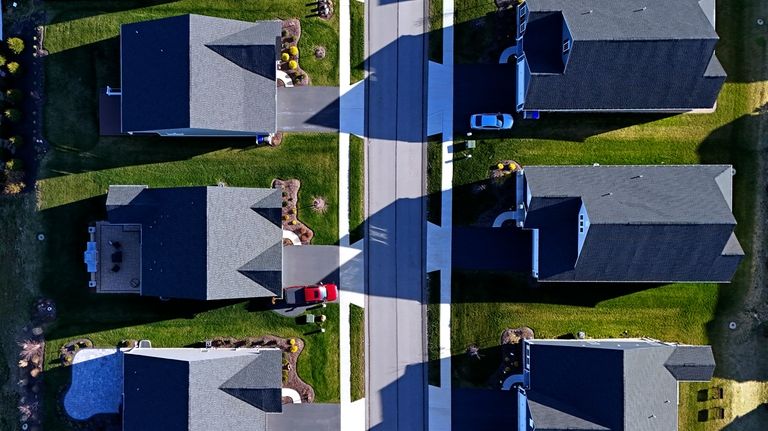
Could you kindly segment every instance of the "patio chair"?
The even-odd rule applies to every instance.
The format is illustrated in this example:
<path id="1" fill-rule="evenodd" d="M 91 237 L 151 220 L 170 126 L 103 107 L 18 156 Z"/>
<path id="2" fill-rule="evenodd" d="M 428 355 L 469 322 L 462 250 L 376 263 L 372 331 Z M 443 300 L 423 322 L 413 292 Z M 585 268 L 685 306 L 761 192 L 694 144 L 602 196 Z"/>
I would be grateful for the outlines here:
<path id="1" fill-rule="evenodd" d="M 121 243 L 118 241 L 114 241 L 110 240 L 109 243 L 112 246 L 116 249 L 120 249 L 121 247 Z"/>
<path id="2" fill-rule="evenodd" d="M 112 272 L 116 272 L 115 273 L 120 271 L 120 265 L 118 264 L 114 264 L 111 269 Z"/>
<path id="3" fill-rule="evenodd" d="M 122 263 L 123 259 L 123 252 L 121 251 L 117 251 L 111 254 L 111 261 L 114 263 Z"/>

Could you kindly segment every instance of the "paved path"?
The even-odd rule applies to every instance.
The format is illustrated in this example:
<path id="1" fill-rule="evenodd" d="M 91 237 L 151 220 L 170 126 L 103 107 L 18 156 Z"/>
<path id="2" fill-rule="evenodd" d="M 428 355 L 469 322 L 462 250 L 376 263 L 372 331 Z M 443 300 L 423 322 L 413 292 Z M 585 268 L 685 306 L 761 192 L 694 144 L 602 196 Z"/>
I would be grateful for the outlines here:
<path id="1" fill-rule="evenodd" d="M 426 58 L 424 29 L 426 5 L 424 0 L 393 1 L 389 0 L 372 0 L 366 2 L 368 81 L 366 104 L 367 167 L 368 179 L 367 195 L 368 211 L 367 247 L 366 358 L 367 428 L 379 430 L 423 430 L 426 426 L 427 405 L 426 382 L 426 348 L 423 297 L 426 222 L 423 203 L 425 170 L 424 139 L 426 122 L 425 95 Z"/>
<path id="2" fill-rule="evenodd" d="M 453 118 L 454 95 L 453 91 L 454 39 L 454 0 L 443 0 L 442 34 L 443 42 L 442 65 L 437 69 L 441 71 L 434 77 L 430 76 L 430 90 L 437 93 L 440 97 L 430 94 L 430 118 L 434 118 L 440 112 L 442 137 L 441 194 L 441 218 L 440 227 L 432 226 L 432 235 L 428 244 L 429 255 L 433 258 L 430 266 L 440 271 L 439 345 L 440 361 L 440 387 L 429 386 L 429 429 L 439 431 L 452 429 L 451 342 L 451 331 L 450 327 L 451 311 L 452 245 L 452 224 L 453 204 L 452 200 L 453 170 L 453 153 L 450 151 L 453 145 Z"/>
<path id="3" fill-rule="evenodd" d="M 363 123 L 358 118 L 363 106 L 361 102 L 354 103 L 355 99 L 362 99 L 362 97 L 352 98 L 350 80 L 350 51 L 351 33 L 350 0 L 339 0 L 338 7 L 340 26 L 339 55 L 340 103 L 339 122 L 342 127 L 339 134 L 339 229 L 340 295 L 340 414 L 344 419 L 341 423 L 341 431 L 359 431 L 365 429 L 365 410 L 364 399 L 352 403 L 351 396 L 350 308 L 351 303 L 363 307 L 364 276 L 363 245 L 362 240 L 349 247 L 349 178 L 350 124 Z"/>

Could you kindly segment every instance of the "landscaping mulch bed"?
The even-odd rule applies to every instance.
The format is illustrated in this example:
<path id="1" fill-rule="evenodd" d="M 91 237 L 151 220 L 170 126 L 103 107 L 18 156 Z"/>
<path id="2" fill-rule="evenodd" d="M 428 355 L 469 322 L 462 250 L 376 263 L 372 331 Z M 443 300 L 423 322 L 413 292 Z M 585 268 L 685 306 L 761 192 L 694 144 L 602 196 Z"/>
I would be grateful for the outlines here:
<path id="1" fill-rule="evenodd" d="M 512 375 L 522 373 L 522 345 L 521 340 L 534 338 L 534 333 L 532 329 L 528 327 L 520 327 L 518 328 L 508 328 L 503 331 L 500 338 L 501 352 L 501 362 L 497 370 L 489 379 L 489 385 L 493 388 L 501 388 L 502 382 Z"/>
<path id="2" fill-rule="evenodd" d="M 291 179 L 287 180 L 275 179 L 272 183 L 272 188 L 281 188 L 283 197 L 282 218 L 282 225 L 283 229 L 295 233 L 299 238 L 303 245 L 309 245 L 314 236 L 314 232 L 302 222 L 299 220 L 298 207 L 298 194 L 301 184 L 298 179 Z"/>
<path id="3" fill-rule="evenodd" d="M 281 52 L 287 52 L 293 46 L 298 47 L 298 43 L 301 37 L 301 25 L 299 20 L 295 18 L 282 20 L 282 48 Z M 300 59 L 301 52 L 296 56 L 291 56 L 291 60 L 295 60 L 298 64 L 297 68 L 291 70 L 288 65 L 288 62 L 280 61 L 280 70 L 285 71 L 291 78 L 295 87 L 296 86 L 311 85 L 311 77 L 301 68 Z M 299 79 L 301 76 L 304 78 Z"/>
<path id="4" fill-rule="evenodd" d="M 250 337 L 243 339 L 237 339 L 230 337 L 218 337 L 211 340 L 211 347 L 216 348 L 254 348 L 258 347 L 273 348 L 278 348 L 283 351 L 283 371 L 284 375 L 283 380 L 283 387 L 293 389 L 298 392 L 303 403 L 309 403 L 314 402 L 315 396 L 314 389 L 300 378 L 297 372 L 297 360 L 304 348 L 304 341 L 299 338 L 294 338 L 295 344 L 297 348 L 296 352 L 291 352 L 291 348 L 290 339 L 269 335 L 260 337 Z M 292 400 L 288 397 L 283 397 L 283 403 L 292 403 Z M 204 347 L 203 343 L 194 347 Z"/>
<path id="5" fill-rule="evenodd" d="M 514 210 L 516 197 L 515 192 L 517 178 L 516 174 L 521 168 L 520 164 L 512 160 L 503 160 L 489 167 L 488 180 L 473 186 L 473 194 L 478 195 L 482 194 L 487 195 L 485 201 L 492 202 L 493 206 L 479 215 L 473 224 L 475 226 L 484 227 L 488 227 L 492 226 L 494 221 L 499 214 L 506 211 Z"/>

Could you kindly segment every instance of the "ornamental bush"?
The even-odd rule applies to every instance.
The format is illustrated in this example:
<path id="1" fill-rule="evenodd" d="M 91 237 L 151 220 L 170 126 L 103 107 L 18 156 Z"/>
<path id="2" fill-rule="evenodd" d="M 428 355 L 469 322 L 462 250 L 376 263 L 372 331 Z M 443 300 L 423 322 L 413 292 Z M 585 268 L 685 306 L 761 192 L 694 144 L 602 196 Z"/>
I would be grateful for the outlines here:
<path id="1" fill-rule="evenodd" d="M 18 135 L 16 135 L 9 138 L 9 142 L 16 148 L 21 148 L 19 147 L 23 146 L 24 142 L 22 137 Z"/>
<path id="2" fill-rule="evenodd" d="M 295 46 L 291 46 L 289 49 L 289 54 L 292 56 L 298 56 L 299 52 L 298 48 Z"/>
<path id="3" fill-rule="evenodd" d="M 7 40 L 7 42 L 8 48 L 15 54 L 17 55 L 21 53 L 24 49 L 24 44 L 23 40 L 17 37 L 12 37 Z"/>
<path id="4" fill-rule="evenodd" d="M 4 110 L 3 114 L 9 121 L 14 122 L 18 122 L 21 118 L 21 112 L 17 109 L 13 108 L 9 108 L 5 110 Z"/>
<path id="5" fill-rule="evenodd" d="M 284 61 L 284 62 L 289 60 L 290 59 L 290 55 L 286 52 L 283 52 L 281 55 L 281 60 Z"/>
<path id="6" fill-rule="evenodd" d="M 6 60 L 5 56 L 0 55 L 0 66 L 2 66 L 6 64 L 7 62 L 7 58 Z"/>
<path id="7" fill-rule="evenodd" d="M 10 74 L 16 74 L 19 72 L 20 68 L 20 67 L 19 63 L 12 61 L 13 62 L 9 62 L 6 66 Z"/>
<path id="8" fill-rule="evenodd" d="M 298 65 L 298 63 L 294 60 L 290 60 L 288 64 L 289 68 L 289 69 L 293 70 L 297 69 Z"/>
<path id="9" fill-rule="evenodd" d="M 17 103 L 21 101 L 22 95 L 21 91 L 17 89 L 12 88 L 7 90 L 5 95 L 7 100 L 12 103 Z"/>
<path id="10" fill-rule="evenodd" d="M 19 159 L 12 159 L 6 162 L 6 169 L 10 170 L 11 171 L 17 171 L 23 169 L 23 162 Z"/>

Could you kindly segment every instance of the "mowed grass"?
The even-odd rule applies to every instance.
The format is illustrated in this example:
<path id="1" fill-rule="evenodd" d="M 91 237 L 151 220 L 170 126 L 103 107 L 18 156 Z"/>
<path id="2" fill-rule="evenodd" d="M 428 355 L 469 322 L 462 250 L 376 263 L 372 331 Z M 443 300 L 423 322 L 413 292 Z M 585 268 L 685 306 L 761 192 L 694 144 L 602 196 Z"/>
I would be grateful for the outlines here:
<path id="1" fill-rule="evenodd" d="M 365 397 L 365 328 L 364 324 L 365 312 L 364 308 L 358 306 L 350 303 L 350 350 L 351 362 L 350 366 L 351 392 L 351 400 L 354 401 Z"/>
<path id="2" fill-rule="evenodd" d="M 350 1 L 351 34 L 350 57 L 351 72 L 350 81 L 353 83 L 363 80 L 365 76 L 365 34 L 364 30 L 365 26 L 365 4 L 356 0 Z"/>
<path id="3" fill-rule="evenodd" d="M 714 113 L 667 116 L 643 115 L 574 115 L 543 113 L 540 121 L 520 121 L 510 134 L 495 140 L 481 133 L 472 159 L 461 160 L 454 165 L 454 223 L 461 224 L 471 223 L 488 203 L 474 194 L 472 187 L 488 178 L 489 168 L 500 160 L 512 159 L 524 165 L 594 164 L 666 164 L 729 163 L 735 166 L 733 211 L 738 223 L 736 233 L 747 255 L 731 285 L 704 284 L 642 285 L 531 285 L 525 275 L 454 272 L 452 318 L 453 380 L 459 386 L 482 386 L 493 368 L 477 373 L 465 359 L 464 348 L 473 343 L 487 350 L 498 345 L 501 332 L 506 328 L 525 325 L 534 328 L 539 339 L 583 331 L 590 337 L 627 337 L 642 336 L 685 343 L 712 344 L 718 363 L 717 376 L 729 376 L 728 364 L 723 358 L 733 342 L 727 334 L 727 318 L 743 311 L 739 307 L 745 294 L 752 287 L 752 252 L 754 230 L 755 178 L 762 174 L 757 167 L 757 145 L 768 99 L 768 87 L 765 64 L 766 35 L 753 25 L 759 4 L 742 0 L 718 4 L 718 32 L 721 37 L 717 54 L 729 75 Z M 744 388 L 749 382 L 737 382 L 727 378 L 716 378 L 711 384 L 681 384 L 680 430 L 718 430 L 738 416 L 747 414 L 767 399 L 765 387 Z M 698 422 L 698 409 L 710 406 L 696 401 L 696 390 L 715 385 L 725 385 L 727 421 Z M 469 25 L 457 25 L 456 61 L 477 57 L 472 47 L 481 35 Z M 492 2 L 469 0 L 457 5 L 457 23 L 467 23 L 493 10 Z M 737 429 L 763 429 L 759 415 L 753 415 Z M 753 393 L 749 403 L 740 401 L 750 389 Z"/>
<path id="4" fill-rule="evenodd" d="M 262 0 L 243 1 L 237 0 L 224 0 L 134 1 L 130 0 L 112 1 L 91 0 L 87 1 L 60 1 L 48 1 L 46 9 L 49 22 L 46 26 L 45 47 L 52 54 L 73 50 L 78 50 L 117 37 L 122 24 L 191 13 L 247 21 L 297 18 L 301 20 L 302 36 L 299 42 L 301 66 L 311 78 L 314 85 L 338 85 L 338 14 L 329 20 L 309 16 L 312 12 L 307 0 L 284 0 L 280 1 Z M 119 49 L 104 58 L 91 58 L 91 60 L 119 62 Z M 316 46 L 326 47 L 325 59 L 316 59 L 312 54 Z M 119 87 L 119 81 L 113 81 L 112 86 Z"/>
<path id="5" fill-rule="evenodd" d="M 58 319 L 49 329 L 46 362 L 46 429 L 67 429 L 60 403 L 70 372 L 55 361 L 58 347 L 72 338 L 88 337 L 98 346 L 113 347 L 122 339 L 150 339 L 155 347 L 184 347 L 218 336 L 244 337 L 271 334 L 286 337 L 301 337 L 307 342 L 298 364 L 299 375 L 315 388 L 317 402 L 339 401 L 338 306 L 332 305 L 325 310 L 328 318 L 325 334 L 305 334 L 309 329 L 265 309 L 260 301 L 227 301 L 211 303 L 188 301 L 162 302 L 155 298 L 89 294 L 82 259 L 88 223 L 105 218 L 105 194 L 110 184 L 144 184 L 154 187 L 200 186 L 221 184 L 240 187 L 270 187 L 273 178 L 296 178 L 303 182 L 299 194 L 298 217 L 316 232 L 313 244 L 335 244 L 338 239 L 338 137 L 332 134 L 287 134 L 279 147 L 255 147 L 253 140 L 220 138 L 200 139 L 145 137 L 99 137 L 98 132 L 98 90 L 106 85 L 119 85 L 119 45 L 117 37 L 120 23 L 191 13 L 247 20 L 301 17 L 304 32 L 299 48 L 308 53 L 313 45 L 325 45 L 328 54 L 323 61 L 306 56 L 302 64 L 317 85 L 337 85 L 337 20 L 303 19 L 309 10 L 301 1 L 183 1 L 173 2 L 104 2 L 93 1 L 49 2 L 45 46 L 51 54 L 45 58 L 46 87 L 45 132 L 52 149 L 43 161 L 37 186 L 37 211 L 34 216 L 47 236 L 38 262 L 42 294 L 57 301 Z M 329 209 L 324 215 L 310 210 L 313 196 L 325 197 Z"/>
<path id="6" fill-rule="evenodd" d="M 350 243 L 353 244 L 364 237 L 365 203 L 364 204 L 365 172 L 365 154 L 364 141 L 359 137 L 354 135 L 350 135 L 349 166 L 349 211 Z"/>

